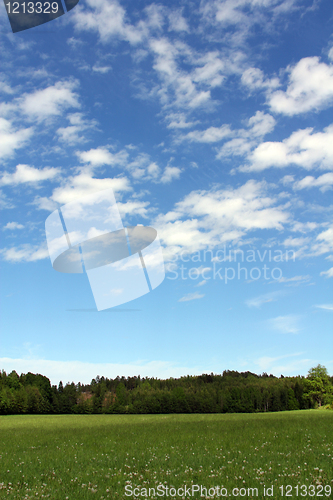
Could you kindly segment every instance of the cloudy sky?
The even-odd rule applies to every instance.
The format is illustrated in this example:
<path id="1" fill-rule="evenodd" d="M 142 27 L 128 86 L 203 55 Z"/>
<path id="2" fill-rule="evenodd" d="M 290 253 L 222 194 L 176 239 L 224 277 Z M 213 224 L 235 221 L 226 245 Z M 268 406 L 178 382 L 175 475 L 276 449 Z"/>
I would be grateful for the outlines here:
<path id="1" fill-rule="evenodd" d="M 0 88 L 1 288 L 1 324 L 0 369 L 39 372 L 50 377 L 52 382 L 88 382 L 97 374 L 110 377 L 134 375 L 164 377 L 230 370 L 306 375 L 309 368 L 321 362 L 333 375 L 333 169 L 333 73 L 332 0 L 214 0 L 165 2 L 101 0 L 82 0 L 71 12 L 47 24 L 16 34 L 11 33 L 4 5 L 0 6 L 1 66 Z M 167 273 L 164 282 L 151 293 L 121 306 L 98 313 L 86 274 L 60 274 L 52 268 L 45 240 L 45 221 L 50 213 L 70 201 L 112 187 L 124 225 L 144 224 L 156 227 L 163 246 Z"/>

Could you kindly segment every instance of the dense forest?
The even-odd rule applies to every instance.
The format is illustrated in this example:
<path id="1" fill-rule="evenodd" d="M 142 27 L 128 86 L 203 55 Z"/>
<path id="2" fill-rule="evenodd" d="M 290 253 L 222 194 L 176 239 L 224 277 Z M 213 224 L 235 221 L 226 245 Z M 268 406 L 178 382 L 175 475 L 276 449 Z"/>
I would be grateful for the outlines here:
<path id="1" fill-rule="evenodd" d="M 79 414 L 94 413 L 140 414 L 175 413 L 225 413 L 244 412 L 244 413 L 306 409 L 329 405 L 333 409 L 333 377 L 329 377 L 325 367 L 320 365 L 309 370 L 307 377 L 302 376 L 277 378 L 266 373 L 259 375 L 249 372 L 225 371 L 221 374 L 207 374 L 163 380 L 155 378 L 125 377 L 113 379 L 98 376 L 88 385 L 69 383 L 64 386 L 62 382 L 52 386 L 49 379 L 43 375 L 30 373 L 18 375 L 14 370 L 8 375 L 4 370 L 0 374 L 0 414 L 62 414 L 75 413 Z"/>

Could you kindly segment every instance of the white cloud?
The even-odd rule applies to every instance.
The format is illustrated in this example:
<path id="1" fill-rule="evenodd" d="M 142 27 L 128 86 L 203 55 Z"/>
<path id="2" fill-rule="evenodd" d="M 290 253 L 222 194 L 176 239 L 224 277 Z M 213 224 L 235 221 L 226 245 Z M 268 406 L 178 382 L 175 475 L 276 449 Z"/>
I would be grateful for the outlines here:
<path id="1" fill-rule="evenodd" d="M 244 155 L 250 152 L 253 147 L 259 142 L 260 138 L 269 133 L 274 129 L 276 121 L 271 115 L 258 111 L 246 122 L 247 128 L 245 129 L 232 130 L 229 125 L 225 124 L 219 127 L 209 127 L 208 129 L 201 131 L 198 130 L 192 131 L 178 138 L 177 142 L 184 140 L 188 140 L 192 142 L 212 143 L 220 141 L 231 136 L 234 138 L 225 143 L 219 151 L 216 158 L 233 155 Z"/>
<path id="2" fill-rule="evenodd" d="M 153 224 L 159 232 L 160 237 L 168 248 L 168 252 L 175 253 L 182 251 L 190 253 L 207 248 L 213 248 L 229 241 L 238 239 L 249 231 L 256 229 L 273 229 L 281 230 L 290 217 L 284 206 L 274 206 L 277 200 L 266 196 L 266 183 L 250 180 L 241 187 L 233 189 L 202 191 L 192 191 L 181 201 L 175 204 L 174 209 L 167 213 L 157 217 Z"/>
<path id="3" fill-rule="evenodd" d="M 210 127 L 203 131 L 198 131 L 198 130 L 190 132 L 181 138 L 192 142 L 196 142 L 209 143 L 217 142 L 228 136 L 230 136 L 232 133 L 229 125 L 223 125 L 220 127 Z"/>
<path id="4" fill-rule="evenodd" d="M 165 361 L 140 361 L 124 363 L 91 363 L 73 360 L 69 361 L 61 361 L 46 359 L 32 359 L 12 358 L 2 357 L 0 359 L 1 367 L 8 373 L 15 369 L 18 373 L 42 373 L 50 379 L 52 385 L 57 385 L 61 381 L 65 384 L 69 382 L 89 384 L 97 375 L 113 378 L 124 376 L 159 377 L 157 378 L 166 379 L 171 377 L 176 378 L 192 373 L 197 375 L 209 372 L 209 368 L 181 366 L 176 363 Z M 104 314 L 111 314 L 112 309 Z M 135 312 L 129 312 L 129 314 L 135 314 Z"/>
<path id="5" fill-rule="evenodd" d="M 278 280 L 276 280 L 280 283 L 293 283 L 296 285 L 298 285 L 302 283 L 308 282 L 311 278 L 309 275 L 298 275 L 300 276 L 295 276 L 290 278 L 282 277 Z"/>
<path id="6" fill-rule="evenodd" d="M 280 85 L 278 78 L 274 78 L 270 79 L 264 77 L 264 73 L 258 68 L 251 67 L 244 71 L 242 75 L 241 80 L 242 84 L 247 87 L 251 90 L 268 89 L 274 89 Z"/>
<path id="7" fill-rule="evenodd" d="M 267 134 L 273 131 L 276 123 L 275 119 L 269 114 L 267 114 L 261 111 L 257 111 L 248 121 L 248 126 L 249 128 L 248 135 L 258 137 L 262 137 Z"/>
<path id="8" fill-rule="evenodd" d="M 333 61 L 333 47 L 331 47 L 329 51 L 328 56 L 331 61 Z"/>
<path id="9" fill-rule="evenodd" d="M 309 243 L 310 242 L 310 238 L 297 238 L 289 237 L 285 239 L 283 243 L 284 246 L 291 246 L 295 247 L 299 246 L 303 246 Z"/>
<path id="10" fill-rule="evenodd" d="M 35 246 L 28 244 L 24 244 L 17 247 L 5 248 L 0 251 L 3 259 L 7 261 L 15 263 L 18 262 L 33 262 L 44 259 L 49 257 L 49 254 L 45 244 L 44 243 L 40 246 Z"/>
<path id="11" fill-rule="evenodd" d="M 84 44 L 84 42 L 80 39 L 73 37 L 71 37 L 67 39 L 66 42 L 71 48 L 75 50 L 80 46 Z"/>
<path id="12" fill-rule="evenodd" d="M 182 11 L 180 10 L 176 10 L 171 12 L 168 16 L 169 20 L 169 31 L 183 32 L 187 32 L 187 34 L 190 30 L 188 24 L 186 20 L 182 15 Z"/>
<path id="13" fill-rule="evenodd" d="M 116 165 L 125 165 L 127 161 L 128 157 L 128 151 L 122 150 L 115 154 L 111 153 L 108 149 L 100 147 L 102 148 L 93 149 L 83 152 L 78 152 L 76 153 L 82 163 L 88 163 L 94 167 L 96 166 L 109 165 L 113 166 Z"/>
<path id="14" fill-rule="evenodd" d="M 111 66 L 104 66 L 94 65 L 92 69 L 93 69 L 93 71 L 98 73 L 105 74 L 109 72 L 112 69 Z"/>
<path id="15" fill-rule="evenodd" d="M 320 233 L 316 238 L 316 242 L 312 245 L 312 249 L 315 255 L 320 255 L 324 253 L 331 252 L 333 251 L 333 225 L 326 230 Z M 328 271 L 320 274 L 324 275 L 328 273 L 330 273 L 331 270 Z M 328 278 L 332 275 L 328 274 L 327 276 Z"/>
<path id="16" fill-rule="evenodd" d="M 54 189 L 50 199 L 50 209 L 53 206 L 51 202 L 56 202 L 62 205 L 77 199 L 83 198 L 88 195 L 106 189 L 111 188 L 116 192 L 123 192 L 131 190 L 130 183 L 126 177 L 106 178 L 95 178 L 88 172 L 83 171 L 78 175 L 69 177 L 64 181 L 62 185 Z M 39 205 L 39 208 L 46 208 L 47 204 L 44 198 L 39 199 L 35 199 L 35 203 Z"/>
<path id="17" fill-rule="evenodd" d="M 263 304 L 268 303 L 275 301 L 281 296 L 285 293 L 284 292 L 278 291 L 277 292 L 273 292 L 265 294 L 255 297 L 246 300 L 245 303 L 247 306 L 251 308 L 251 307 L 260 308 Z"/>
<path id="18" fill-rule="evenodd" d="M 147 218 L 149 209 L 148 207 L 150 202 L 146 202 L 134 200 L 130 200 L 124 203 L 122 202 L 117 202 L 117 207 L 119 212 L 121 216 L 125 217 L 127 215 L 139 215 L 142 217 Z"/>
<path id="19" fill-rule="evenodd" d="M 302 359 L 298 360 L 296 359 L 288 363 L 282 364 L 276 363 L 283 359 L 297 357 L 305 353 L 296 353 L 294 354 L 290 354 L 279 356 L 273 357 L 265 356 L 258 358 L 254 363 L 259 366 L 261 370 L 267 372 L 271 373 L 276 376 L 280 376 L 281 374 L 293 376 L 298 374 L 301 371 L 306 371 L 311 364 L 315 364 L 312 360 L 308 359 Z"/>
<path id="20" fill-rule="evenodd" d="M 129 171 L 135 180 L 147 181 L 150 180 L 157 181 L 160 175 L 160 167 L 156 163 L 151 161 L 150 155 L 143 153 L 139 153 L 133 160 L 127 163 L 125 168 Z"/>
<path id="21" fill-rule="evenodd" d="M 333 311 L 333 304 L 322 304 L 320 305 L 315 305 L 316 308 L 322 309 L 330 311 Z"/>
<path id="22" fill-rule="evenodd" d="M 139 153 L 133 157 L 131 151 L 136 149 L 129 145 L 124 149 L 116 153 L 111 153 L 107 148 L 102 147 L 88 151 L 76 153 L 82 163 L 89 164 L 93 169 L 105 165 L 116 166 L 121 167 L 129 172 L 135 181 L 151 181 L 155 183 L 168 183 L 175 179 L 178 179 L 181 173 L 181 169 L 177 167 L 172 167 L 167 165 L 162 173 L 161 169 L 156 162 L 152 161 L 150 155 L 143 153 Z"/>
<path id="23" fill-rule="evenodd" d="M 321 276 L 325 276 L 327 278 L 333 278 L 333 267 L 329 269 L 329 270 L 321 272 L 320 274 Z"/>
<path id="24" fill-rule="evenodd" d="M 32 204 L 37 206 L 39 208 L 37 209 L 46 210 L 52 212 L 58 208 L 58 203 L 46 197 L 36 196 Z"/>
<path id="25" fill-rule="evenodd" d="M 248 157 L 250 164 L 240 168 L 241 171 L 249 172 L 252 171 L 261 171 L 270 167 L 277 167 L 281 168 L 290 165 L 296 165 L 306 169 L 310 169 L 315 167 L 332 169 L 333 159 L 333 125 L 331 125 L 322 132 L 313 133 L 313 128 L 302 129 L 292 133 L 290 137 L 280 142 L 265 142 L 260 144 Z"/>
<path id="26" fill-rule="evenodd" d="M 77 94 L 74 92 L 74 88 L 77 86 L 77 82 L 71 81 L 60 81 L 53 85 L 41 90 L 37 90 L 34 92 L 29 94 L 25 94 L 17 100 L 20 110 L 30 119 L 36 119 L 40 121 L 44 120 L 52 116 L 59 116 L 68 108 L 74 107 L 76 108 L 80 107 Z"/>
<path id="27" fill-rule="evenodd" d="M 0 92 L 1 92 L 9 94 L 13 94 L 15 92 L 13 88 L 9 85 L 6 83 L 5 78 L 4 76 L 0 76 Z"/>
<path id="28" fill-rule="evenodd" d="M 138 44 L 142 39 L 148 35 L 148 27 L 149 23 L 139 22 L 136 27 L 126 21 L 126 12 L 117 0 L 87 0 L 85 7 L 81 6 L 73 10 L 72 19 L 75 25 L 75 29 L 79 31 L 90 31 L 97 32 L 102 42 L 106 42 L 112 38 L 116 38 L 128 41 L 131 44 Z"/>
<path id="29" fill-rule="evenodd" d="M 85 141 L 85 138 L 81 134 L 86 130 L 90 128 L 94 128 L 98 123 L 94 120 L 89 121 L 85 119 L 82 113 L 74 113 L 67 116 L 70 123 L 70 125 L 66 127 L 61 127 L 56 131 L 61 141 L 71 145 L 77 144 Z"/>
<path id="30" fill-rule="evenodd" d="M 291 333 L 295 334 L 299 332 L 300 329 L 299 324 L 300 316 L 291 314 L 289 315 L 276 317 L 269 320 L 269 324 L 272 328 L 280 333 L 285 334 Z"/>
<path id="31" fill-rule="evenodd" d="M 294 221 L 292 227 L 292 231 L 304 233 L 309 233 L 307 232 L 312 231 L 315 229 L 319 226 L 319 224 L 315 222 L 304 222 Z"/>
<path id="32" fill-rule="evenodd" d="M 246 138 L 242 137 L 236 137 L 226 142 L 218 152 L 216 156 L 217 159 L 220 159 L 224 157 L 233 156 L 243 156 L 249 153 L 254 145 L 252 141 L 250 141 Z"/>
<path id="33" fill-rule="evenodd" d="M 200 15 L 207 27 L 211 30 L 214 28 L 223 35 L 223 42 L 226 38 L 231 45 L 239 47 L 243 47 L 248 37 L 252 35 L 256 25 L 265 26 L 266 30 L 271 29 L 275 30 L 274 24 L 283 16 L 287 16 L 294 7 L 295 0 L 203 0 L 200 5 Z"/>
<path id="34" fill-rule="evenodd" d="M 176 129 L 190 128 L 191 127 L 200 122 L 198 121 L 192 121 L 188 122 L 186 121 L 187 119 L 185 114 L 183 113 L 169 113 L 166 117 L 166 121 L 169 121 L 167 128 Z"/>
<path id="35" fill-rule="evenodd" d="M 178 302 L 185 302 L 194 300 L 203 298 L 204 296 L 204 294 L 201 294 L 197 292 L 193 292 L 195 293 L 190 293 L 186 295 L 181 298 L 180 298 Z"/>
<path id="36" fill-rule="evenodd" d="M 12 157 L 16 149 L 22 148 L 27 142 L 31 137 L 33 133 L 33 128 L 22 128 L 17 130 L 13 127 L 12 123 L 4 118 L 0 117 L 0 159 L 8 157 Z"/>
<path id="37" fill-rule="evenodd" d="M 49 167 L 44 167 L 43 169 L 39 169 L 32 167 L 28 165 L 18 164 L 15 171 L 16 172 L 12 173 L 4 172 L 0 180 L 0 185 L 15 185 L 23 183 L 36 183 L 41 182 L 47 180 L 53 180 L 58 177 L 61 171 L 59 168 Z"/>
<path id="38" fill-rule="evenodd" d="M 148 178 L 157 179 L 160 173 L 160 167 L 154 162 L 153 162 L 149 164 L 147 168 L 147 174 Z"/>
<path id="39" fill-rule="evenodd" d="M 333 98 L 333 65 L 328 65 L 321 62 L 318 57 L 309 57 L 301 59 L 294 67 L 287 68 L 290 74 L 288 86 L 286 92 L 279 90 L 274 92 L 270 95 L 268 100 L 272 110 L 278 113 L 282 113 L 290 116 L 314 110 L 325 108 L 331 105 Z"/>
<path id="40" fill-rule="evenodd" d="M 333 186 L 333 173 L 328 172 L 316 178 L 312 176 L 307 176 L 302 179 L 293 183 L 293 189 L 298 190 L 314 187 L 319 187 L 320 191 L 325 192 Z"/>
<path id="41" fill-rule="evenodd" d="M 208 52 L 204 55 L 199 58 L 196 63 L 200 65 L 195 68 L 192 75 L 194 82 L 203 83 L 207 84 L 210 87 L 216 87 L 221 85 L 225 78 L 225 76 L 223 73 L 225 70 L 225 64 L 218 51 Z"/>
<path id="42" fill-rule="evenodd" d="M 165 111 L 170 115 L 170 108 L 183 109 L 190 113 L 197 108 L 205 106 L 205 110 L 214 107 L 215 103 L 211 100 L 211 89 L 222 85 L 225 77 L 225 59 L 218 51 L 208 52 L 203 55 L 195 51 L 188 45 L 178 40 L 172 41 L 165 38 L 151 39 L 149 46 L 154 59 L 153 69 L 155 70 L 159 80 L 157 84 L 154 81 L 153 88 L 148 94 L 148 96 L 155 96 L 159 98 Z"/>
<path id="43" fill-rule="evenodd" d="M 24 227 L 23 225 L 16 222 L 8 222 L 3 228 L 3 230 L 9 229 L 12 230 L 19 229 L 23 229 Z"/>
<path id="44" fill-rule="evenodd" d="M 15 205 L 10 202 L 5 194 L 0 189 L 0 208 L 3 209 L 11 209 L 15 207 Z"/>
<path id="45" fill-rule="evenodd" d="M 181 173 L 181 169 L 177 167 L 174 167 L 168 166 L 166 167 L 165 168 L 163 174 L 161 178 L 161 182 L 164 183 L 168 183 L 175 179 L 178 179 Z"/>
<path id="46" fill-rule="evenodd" d="M 245 130 L 244 128 L 232 131 L 230 135 L 235 136 L 234 138 L 226 142 L 218 152 L 216 157 L 219 159 L 228 156 L 241 156 L 248 155 L 253 148 L 257 145 L 263 136 L 273 131 L 276 123 L 274 118 L 272 116 L 261 111 L 257 111 L 246 123 L 247 127 Z"/>

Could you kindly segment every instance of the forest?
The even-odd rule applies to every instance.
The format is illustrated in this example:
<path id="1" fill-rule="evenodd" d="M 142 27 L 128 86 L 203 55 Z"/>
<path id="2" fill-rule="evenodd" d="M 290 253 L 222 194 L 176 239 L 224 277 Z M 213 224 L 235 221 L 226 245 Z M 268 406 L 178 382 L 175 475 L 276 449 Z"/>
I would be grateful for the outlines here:
<path id="1" fill-rule="evenodd" d="M 333 409 L 333 377 L 329 376 L 326 368 L 320 364 L 309 370 L 307 376 L 277 377 L 264 373 L 260 375 L 249 372 L 241 372 L 225 370 L 222 374 L 203 374 L 199 376 L 185 376 L 177 379 L 173 378 L 166 379 L 133 377 L 119 377 L 112 379 L 98 376 L 87 385 L 70 383 L 64 385 L 61 380 L 58 386 L 52 385 L 46 376 L 30 373 L 18 375 L 16 371 L 7 374 L 3 369 L 0 373 L 0 414 L 100 414 L 158 414 L 181 413 L 239 413 L 270 412 L 316 408 L 325 406 Z"/>

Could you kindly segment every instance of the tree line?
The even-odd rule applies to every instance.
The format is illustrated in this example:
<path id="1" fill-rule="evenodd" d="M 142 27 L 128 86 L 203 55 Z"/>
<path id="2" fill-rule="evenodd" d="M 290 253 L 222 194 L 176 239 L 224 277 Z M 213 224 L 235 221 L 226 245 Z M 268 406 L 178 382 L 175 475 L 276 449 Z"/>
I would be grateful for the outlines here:
<path id="1" fill-rule="evenodd" d="M 192 413 L 238 413 L 269 412 L 316 408 L 327 404 L 333 409 L 333 377 L 328 376 L 326 367 L 319 365 L 310 369 L 307 376 L 286 377 L 282 375 L 278 378 L 266 373 L 259 375 L 249 372 L 225 371 L 221 374 L 203 374 L 199 376 L 187 376 L 176 379 L 172 378 L 164 380 L 156 378 L 126 377 L 111 379 L 97 376 L 89 385 L 71 383 L 52 385 L 46 376 L 30 373 L 18 375 L 15 370 L 8 374 L 3 369 L 0 375 L 0 414 L 72 414 L 106 413 L 125 414 Z"/>

